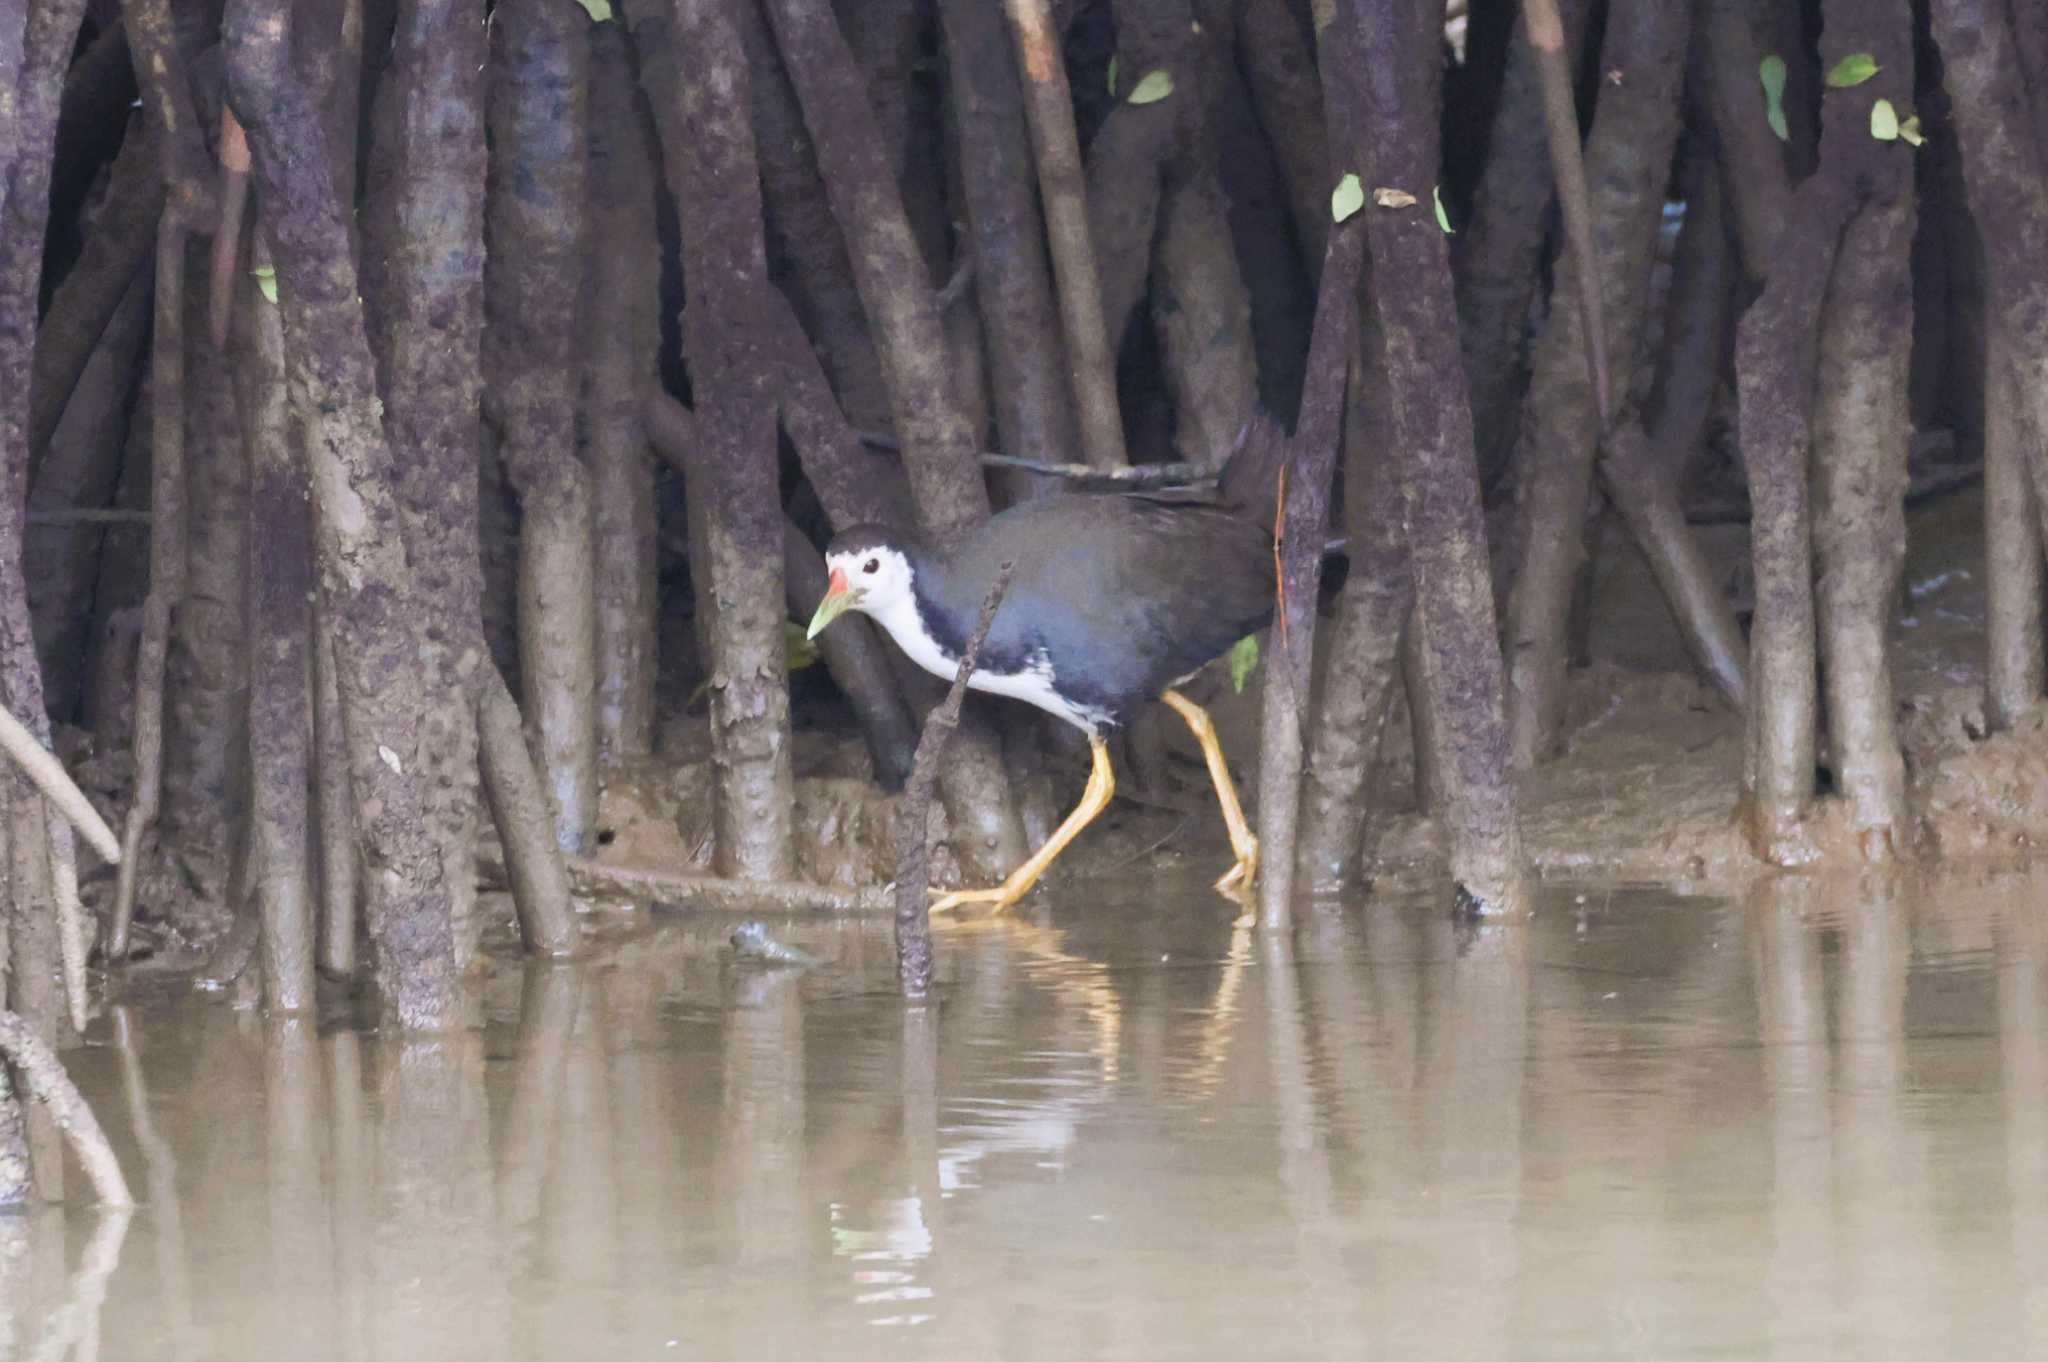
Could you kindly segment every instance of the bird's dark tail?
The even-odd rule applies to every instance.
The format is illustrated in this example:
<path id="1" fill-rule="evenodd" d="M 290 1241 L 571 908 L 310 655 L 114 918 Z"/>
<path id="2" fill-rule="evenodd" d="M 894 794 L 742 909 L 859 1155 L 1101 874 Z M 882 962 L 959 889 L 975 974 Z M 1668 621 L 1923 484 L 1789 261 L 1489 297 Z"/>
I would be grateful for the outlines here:
<path id="1" fill-rule="evenodd" d="M 1255 408 L 1239 437 L 1237 445 L 1218 473 L 1217 500 L 1271 530 L 1277 518 L 1283 473 L 1291 460 L 1291 441 L 1276 419 L 1262 408 Z"/>

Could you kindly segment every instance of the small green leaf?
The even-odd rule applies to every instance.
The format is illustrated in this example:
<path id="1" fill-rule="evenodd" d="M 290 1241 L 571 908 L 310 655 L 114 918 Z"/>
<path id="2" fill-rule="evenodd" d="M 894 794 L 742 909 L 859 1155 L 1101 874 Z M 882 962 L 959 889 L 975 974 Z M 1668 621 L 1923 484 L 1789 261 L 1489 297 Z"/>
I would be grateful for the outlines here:
<path id="1" fill-rule="evenodd" d="M 1870 119 L 1870 133 L 1874 139 L 1882 141 L 1897 141 L 1901 134 L 1900 124 L 1896 110 L 1888 100 L 1880 99 L 1873 104 Z"/>
<path id="2" fill-rule="evenodd" d="M 1454 229 L 1451 224 L 1441 196 L 1441 186 L 1433 186 L 1432 195 L 1436 219 L 1443 233 L 1447 235 L 1455 234 Z"/>
<path id="3" fill-rule="evenodd" d="M 1853 87 L 1869 80 L 1881 69 L 1869 53 L 1852 53 L 1845 56 L 1826 74 L 1825 81 L 1829 88 L 1844 89 Z"/>
<path id="4" fill-rule="evenodd" d="M 1117 56 L 1113 55 L 1108 62 L 1107 77 L 1107 85 L 1108 93 L 1113 97 L 1117 94 L 1119 65 Z"/>
<path id="5" fill-rule="evenodd" d="M 265 301 L 274 305 L 278 303 L 278 291 L 274 266 L 260 266 L 250 271 L 257 282 L 257 286 Z"/>
<path id="6" fill-rule="evenodd" d="M 1156 69 L 1143 76 L 1133 89 L 1127 101 L 1131 105 L 1137 106 L 1155 103 L 1167 98 L 1174 90 L 1172 75 L 1166 69 Z"/>
<path id="7" fill-rule="evenodd" d="M 584 9 L 593 23 L 603 23 L 612 19 L 613 13 L 609 0 L 577 0 Z"/>
<path id="8" fill-rule="evenodd" d="M 1331 196 L 1331 209 L 1333 222 L 1342 223 L 1360 211 L 1364 203 L 1364 193 L 1361 180 L 1356 173 L 1345 173 Z"/>
<path id="9" fill-rule="evenodd" d="M 1255 635 L 1248 635 L 1238 641 L 1228 653 L 1230 676 L 1234 692 L 1242 693 L 1251 674 L 1257 667 L 1260 654 L 1259 642 Z"/>
<path id="10" fill-rule="evenodd" d="M 1759 64 L 1759 77 L 1766 96 L 1766 115 L 1768 126 L 1781 141 L 1789 141 L 1789 131 L 1783 105 L 1783 97 L 1787 76 L 1787 65 L 1780 55 L 1773 53 L 1763 57 Z"/>
<path id="11" fill-rule="evenodd" d="M 1899 124 L 1899 136 L 1915 148 L 1924 145 L 1925 139 L 1921 129 L 1918 114 L 1909 116 Z"/>

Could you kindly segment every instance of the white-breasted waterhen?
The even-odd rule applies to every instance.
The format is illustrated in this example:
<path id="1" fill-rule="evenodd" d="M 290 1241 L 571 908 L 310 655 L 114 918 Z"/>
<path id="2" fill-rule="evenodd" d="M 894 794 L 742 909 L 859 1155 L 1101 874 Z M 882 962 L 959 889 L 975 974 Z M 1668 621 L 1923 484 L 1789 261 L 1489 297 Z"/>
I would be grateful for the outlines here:
<path id="1" fill-rule="evenodd" d="M 808 628 L 813 636 L 849 609 L 873 617 L 919 667 L 950 680 L 955 674 L 982 600 L 1004 561 L 1014 563 L 1013 576 L 968 684 L 971 689 L 1023 700 L 1081 729 L 1092 747 L 1092 772 L 1080 802 L 1052 836 L 998 887 L 947 893 L 932 906 L 935 912 L 976 902 L 1004 909 L 1015 903 L 1109 802 L 1115 785 L 1105 738 L 1151 700 L 1162 700 L 1184 718 L 1202 747 L 1237 860 L 1216 886 L 1226 892 L 1249 885 L 1257 869 L 1258 844 L 1246 821 L 1208 713 L 1174 688 L 1271 619 L 1275 604 L 1273 523 L 1283 438 L 1264 427 L 1234 453 L 1211 492 L 1076 493 L 1037 497 L 1003 511 L 954 544 L 936 548 L 911 535 L 875 526 L 850 527 L 836 535 L 826 551 L 830 585 Z"/>

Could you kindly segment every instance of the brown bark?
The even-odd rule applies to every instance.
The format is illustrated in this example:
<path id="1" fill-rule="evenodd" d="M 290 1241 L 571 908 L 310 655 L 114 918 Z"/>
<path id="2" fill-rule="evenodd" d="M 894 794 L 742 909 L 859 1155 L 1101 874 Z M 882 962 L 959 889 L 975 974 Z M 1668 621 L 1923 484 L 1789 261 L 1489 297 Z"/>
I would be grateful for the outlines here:
<path id="1" fill-rule="evenodd" d="M 355 830 L 353 794 L 349 782 L 347 747 L 332 636 L 318 602 L 313 602 L 311 651 L 314 748 L 313 780 L 318 842 L 318 883 L 320 930 L 318 960 L 321 970 L 336 978 L 351 978 L 355 974 L 360 926 L 361 865 Z"/>
<path id="2" fill-rule="evenodd" d="M 1747 704 L 1746 643 L 1708 557 L 1686 521 L 1670 450 L 1655 446 L 1632 415 L 1611 430 L 1602 445 L 1599 469 L 1603 483 L 1648 562 L 1695 663 L 1729 702 L 1739 709 Z"/>
<path id="3" fill-rule="evenodd" d="M 141 861 L 142 839 L 157 817 L 162 789 L 165 670 L 173 610 L 182 597 L 186 566 L 184 277 L 187 236 L 175 217 L 167 213 L 161 225 L 156 271 L 151 388 L 151 491 L 150 586 L 144 602 L 136 670 L 133 736 L 134 785 L 123 828 L 123 855 L 107 932 L 106 955 L 117 961 L 126 954 Z"/>
<path id="4" fill-rule="evenodd" d="M 22 565 L 28 471 L 29 398 L 55 134 L 64 73 L 81 22 L 82 0 L 44 0 L 16 10 L 0 48 L 0 106 L 8 133 L 0 139 L 0 702 L 48 749 L 51 733 L 36 654 Z M 52 983 L 58 950 L 55 916 L 60 901 L 75 896 L 75 856 L 70 824 L 47 816 L 43 803 L 18 771 L 0 772 L 0 808 L 7 816 L 10 875 L 6 950 L 12 1006 L 48 1039 L 55 1037 L 60 1010 Z M 37 1192 L 50 1200 L 61 1195 L 62 1162 L 48 1113 L 33 1105 L 26 1112 L 28 1147 Z M 83 958 L 66 961 L 69 980 L 82 984 Z M 67 956 L 84 945 L 68 930 L 62 945 Z M 85 999 L 77 992 L 70 1001 L 74 1018 L 82 1018 Z"/>
<path id="5" fill-rule="evenodd" d="M 1681 486 L 1702 451 L 1717 394 L 1727 373 L 1734 319 L 1735 257 L 1719 160 L 1702 155 L 1691 158 L 1684 176 L 1686 211 L 1677 246 L 1664 324 L 1663 344 L 1647 405 L 1650 440 L 1665 478 Z"/>
<path id="6" fill-rule="evenodd" d="M 775 379 L 780 422 L 834 530 L 861 524 L 910 525 L 914 516 L 909 484 L 900 465 L 865 445 L 836 400 L 814 349 L 789 301 L 777 290 L 766 297 L 764 322 Z M 683 410 L 664 394 L 648 399 L 655 406 Z M 673 450 L 687 450 L 688 438 L 670 443 Z M 650 431 L 659 429 L 650 407 Z"/>
<path id="7" fill-rule="evenodd" d="M 1319 267 L 1330 222 L 1329 198 L 1332 186 L 1320 86 L 1309 38 L 1288 0 L 1245 0 L 1237 12 L 1237 46 L 1260 122 L 1288 192 L 1289 208 L 1305 265 Z"/>
<path id="8" fill-rule="evenodd" d="M 103 333 L 136 277 L 148 268 L 166 198 L 160 164 L 159 138 L 145 121 L 134 123 L 109 171 L 106 194 L 79 258 L 56 288 L 38 330 L 30 388 L 27 439 L 32 463 L 39 463 Z"/>
<path id="9" fill-rule="evenodd" d="M 2041 266 L 2048 256 L 2048 135 L 2036 126 L 2027 82 L 2048 80 L 2048 73 L 2022 71 L 2015 31 L 2027 22 L 2020 6 L 2010 9 L 2011 20 L 1990 0 L 1940 0 L 1930 8 L 1934 36 L 1939 45 L 1971 204 L 1985 248 L 1988 272 L 1989 326 L 2003 352 L 2017 399 L 2013 407 L 2029 457 L 2037 514 L 2048 514 L 2048 273 Z"/>
<path id="10" fill-rule="evenodd" d="M 683 205 L 682 265 L 693 290 L 683 323 L 702 438 L 688 493 L 706 507 L 703 557 L 716 610 L 709 620 L 717 868 L 721 874 L 751 879 L 785 879 L 793 863 L 790 821 L 792 801 L 781 557 L 782 527 L 775 479 L 772 374 L 761 316 L 767 289 L 754 135 L 747 119 L 749 75 L 735 18 L 736 0 L 674 0 L 675 39 L 695 60 L 701 76 L 681 89 L 680 143 L 666 146 L 671 184 Z"/>
<path id="11" fill-rule="evenodd" d="M 185 388 L 183 578 L 172 612 L 164 701 L 163 802 L 157 839 L 193 878 L 201 905 L 225 904 L 234 913 L 246 906 L 232 888 L 242 871 L 246 777 L 243 735 L 248 707 L 244 609 L 249 471 L 235 409 L 231 363 L 208 332 L 204 282 L 207 251 L 194 235 L 186 251 L 184 297 Z"/>
<path id="12" fill-rule="evenodd" d="M 817 342 L 818 357 L 842 406 L 863 426 L 883 426 L 889 421 L 889 394 L 880 358 L 849 259 L 847 241 L 838 228 L 819 172 L 815 151 L 764 12 L 757 1 L 740 7 L 739 18 L 752 81 L 752 109 L 762 181 L 769 255 L 784 264 L 784 283 L 805 329 Z M 666 17 L 645 14 L 649 0 L 642 0 L 629 14 L 645 84 L 659 122 L 679 106 L 679 60 L 668 42 Z M 907 139 L 891 159 L 892 175 L 901 171 L 908 150 Z"/>
<path id="13" fill-rule="evenodd" d="M 1523 770 L 1549 754 L 1558 741 L 1563 710 L 1568 616 L 1573 583 L 1584 559 L 1585 519 L 1596 449 L 1607 421 L 1606 396 L 1589 370 L 1586 308 L 1556 302 L 1535 351 L 1519 479 L 1521 561 L 1509 596 L 1505 632 L 1509 666 L 1509 720 L 1514 761 Z M 1560 262 L 1556 293 L 1576 297 L 1589 271 L 1603 285 L 1615 388 L 1630 388 L 1641 334 L 1655 237 L 1677 136 L 1689 5 L 1627 6 L 1612 15 L 1600 59 L 1602 69 L 1621 73 L 1621 81 L 1605 80 L 1586 154 L 1586 173 L 1594 188 L 1590 214 L 1596 254 L 1584 261 L 1574 253 Z"/>
<path id="14" fill-rule="evenodd" d="M 1908 849 L 1904 767 L 1894 720 L 1896 709 L 1887 638 L 1904 566 L 1908 435 L 1908 350 L 1899 339 L 1911 333 L 1912 300 L 1908 256 L 1913 227 L 1911 161 L 1900 153 L 1872 181 L 1865 205 L 1845 229 L 1823 316 L 1816 378 L 1814 534 L 1820 562 L 1816 591 L 1834 778 L 1866 860 L 1881 860 Z M 1879 63 L 1898 62 L 1901 78 L 1890 86 L 1893 98 L 1910 91 L 1911 32 L 1906 14 L 1901 13 L 1866 38 Z"/>
<path id="15" fill-rule="evenodd" d="M 1816 854 L 1802 823 L 1812 795 L 1816 743 L 1815 612 L 1807 479 L 1817 361 L 1817 330 L 1843 237 L 1873 186 L 1885 186 L 1909 147 L 1875 141 L 1869 131 L 1872 102 L 1879 97 L 1910 107 L 1910 58 L 1889 8 L 1870 0 L 1832 0 L 1826 10 L 1822 62 L 1831 65 L 1852 52 L 1883 53 L 1877 78 L 1831 96 L 1824 107 L 1819 170 L 1795 192 L 1791 213 L 1770 248 L 1770 267 L 1763 293 L 1739 323 L 1737 358 L 1741 438 L 1750 486 L 1756 603 L 1751 632 L 1750 742 L 1746 770 L 1748 828 L 1759 854 L 1778 864 L 1799 863 Z M 1890 339 L 1904 352 L 1903 333 Z"/>
<path id="16" fill-rule="evenodd" d="M 1079 439 L 1037 193 L 1022 92 L 998 0 L 942 5 L 950 96 L 960 139 L 961 183 L 975 266 L 974 287 L 987 344 L 996 428 L 1001 449 L 1012 456 L 1050 460 L 1070 458 Z"/>
<path id="17" fill-rule="evenodd" d="M 2018 410 L 2020 400 L 2011 368 L 2005 363 L 2002 343 L 1991 341 L 1985 397 L 1984 446 L 1987 637 L 1986 721 L 1993 731 L 2005 731 L 2042 696 L 2044 686 L 2042 599 L 2043 575 L 2040 521 L 2036 516 Z"/>
<path id="18" fill-rule="evenodd" d="M 1151 312 L 1161 351 L 1161 363 L 1175 413 L 1174 452 L 1181 459 L 1217 468 L 1230 455 L 1257 405 L 1257 362 L 1253 348 L 1250 300 L 1233 245 L 1228 204 L 1213 166 L 1214 142 L 1205 137 L 1187 153 L 1204 170 L 1170 181 L 1162 207 L 1163 223 L 1151 296 Z"/>
<path id="19" fill-rule="evenodd" d="M 1759 77 L 1759 61 L 1771 45 L 1758 39 L 1758 0 L 1700 0 L 1699 37 L 1707 97 L 1735 231 L 1744 264 L 1751 279 L 1763 280 L 1774 268 L 1771 253 L 1774 239 L 1792 215 L 1793 186 L 1786 167 L 1787 151 L 1766 122 L 1767 106 Z M 1786 111 L 1788 122 L 1793 112 L 1788 95 Z M 1791 52 L 1788 62 L 1800 56 Z"/>
<path id="20" fill-rule="evenodd" d="M 489 109 L 492 146 L 487 207 L 485 362 L 491 373 L 485 407 L 500 432 L 499 452 L 520 499 L 518 615 L 523 709 L 538 736 L 538 752 L 554 803 L 557 842 L 565 852 L 582 853 L 595 837 L 598 797 L 595 559 L 591 476 L 577 456 L 578 345 L 586 199 L 588 16 L 555 0 L 512 0 L 494 11 Z"/>
<path id="21" fill-rule="evenodd" d="M 640 389 L 657 367 L 659 343 L 660 249 L 655 217 L 655 154 L 618 24 L 607 22 L 591 29 L 589 237 L 585 258 L 584 420 L 593 493 L 597 626 L 597 718 L 601 750 L 612 760 L 645 757 L 653 745 L 657 602 L 656 502 L 649 444 L 640 409 Z"/>
<path id="22" fill-rule="evenodd" d="M 941 321 L 923 261 L 909 226 L 872 111 L 868 108 L 847 46 L 828 8 L 794 0 L 765 0 L 783 58 L 795 87 L 824 175 L 826 194 L 849 248 L 854 277 L 875 333 L 889 387 L 892 411 L 924 528 L 939 539 L 955 536 L 986 517 L 990 506 L 978 464 L 974 436 L 950 390 Z"/>
<path id="23" fill-rule="evenodd" d="M 288 1013 L 310 1010 L 316 1002 L 314 898 L 310 876 L 309 806 L 312 726 L 308 661 L 312 587 L 311 524 L 304 471 L 303 432 L 290 409 L 285 376 L 284 339 L 278 308 L 245 281 L 236 308 L 239 335 L 228 357 L 235 377 L 249 483 L 245 574 L 248 668 L 249 855 L 262 932 L 264 993 L 271 1011 Z M 251 254 L 258 267 L 269 263 L 269 252 L 260 246 Z"/>
<path id="24" fill-rule="evenodd" d="M 1355 363 L 1345 417 L 1345 527 L 1350 569 L 1337 603 L 1305 774 L 1298 870 L 1313 892 L 1329 892 L 1351 886 L 1357 874 L 1367 811 L 1366 789 L 1390 705 L 1400 647 L 1413 601 L 1413 583 L 1399 516 L 1388 512 L 1399 496 L 1397 460 L 1388 438 L 1383 366 L 1375 343 Z"/>
<path id="25" fill-rule="evenodd" d="M 854 274 L 880 349 L 907 472 L 923 530 L 940 541 L 966 532 L 989 515 L 989 501 L 973 434 L 951 390 L 945 345 L 936 303 L 871 113 L 862 98 L 847 47 L 830 14 L 801 0 L 766 0 L 784 61 L 791 74 L 825 175 L 826 192 L 849 246 Z M 1023 857 L 1021 828 L 1001 770 L 999 746 L 991 726 L 972 718 L 962 726 L 958 756 L 947 768 L 945 802 L 959 832 L 964 871 L 975 877 L 998 878 Z"/>
<path id="26" fill-rule="evenodd" d="M 365 290 L 390 439 L 404 453 L 395 470 L 398 509 L 426 627 L 423 669 L 432 679 L 423 716 L 429 816 L 444 867 L 458 967 L 472 958 L 478 933 L 471 867 L 477 810 L 477 712 L 490 659 L 483 632 L 479 492 L 481 355 L 486 185 L 485 131 L 487 38 L 481 17 L 452 0 L 409 0 L 398 8 L 391 58 L 377 98 L 365 222 Z M 326 968 L 343 971 L 353 858 L 337 843 L 349 824 L 347 792 L 323 784 L 322 821 L 327 905 L 330 929 L 322 939 Z M 322 676 L 321 727 L 339 714 L 325 701 L 333 686 Z M 322 738 L 323 767 L 338 765 L 342 751 Z"/>
<path id="27" fill-rule="evenodd" d="M 1334 44 L 1338 61 L 1322 60 L 1324 71 L 1348 70 L 1359 87 L 1356 144 L 1371 151 L 1362 180 L 1370 187 L 1400 188 L 1418 201 L 1412 208 L 1363 208 L 1386 356 L 1392 447 L 1403 451 L 1401 515 L 1413 566 L 1426 679 L 1441 722 L 1444 795 L 1439 815 L 1449 834 L 1450 866 L 1461 904 L 1481 913 L 1521 913 L 1527 909 L 1527 890 L 1503 702 L 1503 676 L 1472 443 L 1469 399 L 1458 352 L 1446 244 L 1426 205 L 1437 175 L 1437 108 L 1416 99 L 1397 77 L 1411 48 L 1395 15 L 1361 0 L 1341 0 L 1317 41 Z"/>
<path id="28" fill-rule="evenodd" d="M 135 395 L 150 314 L 150 274 L 137 276 L 101 336 L 39 466 L 31 476 L 28 511 L 108 507 L 117 489 L 132 399 Z M 93 620 L 93 589 L 106 528 L 92 525 L 31 526 L 26 531 L 24 566 L 48 709 L 59 719 L 75 717 L 84 685 L 84 666 Z"/>
<path id="29" fill-rule="evenodd" d="M 1519 430 L 1521 398 L 1527 376 L 1525 349 L 1529 310 L 1537 289 L 1555 185 L 1546 146 L 1538 63 L 1523 19 L 1518 15 L 1487 146 L 1487 156 L 1474 192 L 1470 219 L 1453 243 L 1461 348 L 1472 396 L 1475 437 L 1483 484 L 1490 484 L 1504 470 Z M 1563 54 L 1568 69 L 1575 69 L 1582 47 L 1589 6 L 1582 0 L 1564 0 L 1559 5 Z M 1552 306 L 1552 316 L 1571 305 L 1561 293 Z"/>
<path id="30" fill-rule="evenodd" d="M 1325 539 L 1330 485 L 1342 431 L 1350 360 L 1357 345 L 1356 300 L 1366 245 L 1360 225 L 1353 223 L 1328 233 L 1302 401 L 1283 474 L 1285 494 L 1277 523 L 1278 601 L 1267 647 L 1270 654 L 1263 691 L 1257 829 L 1262 862 L 1255 887 L 1260 925 L 1267 930 L 1284 930 L 1291 920 L 1302 776 L 1316 624 L 1317 588 Z M 1283 438 L 1271 421 L 1260 416 L 1248 438 L 1254 441 Z M 1347 109 L 1342 82 L 1332 82 L 1330 102 L 1340 124 Z"/>
<path id="31" fill-rule="evenodd" d="M 386 1012 L 407 1029 L 440 1029 L 458 1021 L 451 889 L 429 815 L 424 763 L 430 684 L 419 663 L 430 647 L 428 611 L 409 560 L 393 454 L 386 434 L 345 221 L 333 197 L 328 151 L 317 111 L 290 66 L 288 20 L 254 0 L 234 0 L 223 24 L 232 105 L 249 134 L 255 171 L 271 231 L 285 328 L 288 374 L 300 411 L 317 413 L 308 448 L 316 516 L 316 560 L 323 621 L 332 631 L 360 839 L 366 863 L 369 918 Z"/>
<path id="32" fill-rule="evenodd" d="M 1058 31 L 1046 0 L 1003 0 L 1015 50 L 1045 216 L 1071 387 L 1076 405 L 1083 460 L 1097 467 L 1118 467 L 1128 462 L 1116 386 L 1115 341 L 1108 330 L 1097 249 L 1093 241 L 1088 194 Z"/>
<path id="33" fill-rule="evenodd" d="M 498 829 L 517 917 L 528 953 L 559 958 L 573 954 L 581 942 L 563 858 L 549 834 L 549 800 L 526 741 L 518 708 L 502 676 L 493 667 L 483 676 L 478 711 L 478 750 L 483 789 Z"/>

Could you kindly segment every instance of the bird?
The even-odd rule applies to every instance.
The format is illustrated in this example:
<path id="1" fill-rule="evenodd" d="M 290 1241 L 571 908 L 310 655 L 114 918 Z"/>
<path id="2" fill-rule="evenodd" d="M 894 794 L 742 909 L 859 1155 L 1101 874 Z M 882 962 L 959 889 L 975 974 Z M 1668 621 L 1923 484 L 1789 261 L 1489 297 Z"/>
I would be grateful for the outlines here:
<path id="1" fill-rule="evenodd" d="M 1054 493 L 1021 501 L 947 544 L 871 523 L 839 531 L 827 545 L 828 588 L 807 628 L 812 638 L 849 610 L 868 615 L 919 668 L 946 679 L 955 677 L 983 597 L 1005 562 L 1014 572 L 968 682 L 970 689 L 1025 702 L 1081 730 L 1091 747 L 1091 773 L 1079 803 L 1045 842 L 997 886 L 944 893 L 930 907 L 934 913 L 979 903 L 1001 912 L 1015 904 L 1110 801 L 1115 787 L 1106 740 L 1152 701 L 1162 701 L 1185 721 L 1201 747 L 1232 846 L 1235 864 L 1215 884 L 1226 895 L 1249 889 L 1258 869 L 1258 842 L 1245 817 L 1210 715 L 1180 690 L 1198 671 L 1268 624 L 1276 607 L 1274 517 L 1287 441 L 1267 419 L 1256 417 L 1210 489 Z"/>

